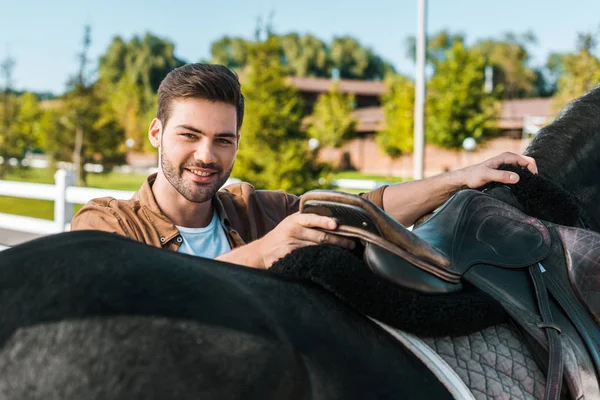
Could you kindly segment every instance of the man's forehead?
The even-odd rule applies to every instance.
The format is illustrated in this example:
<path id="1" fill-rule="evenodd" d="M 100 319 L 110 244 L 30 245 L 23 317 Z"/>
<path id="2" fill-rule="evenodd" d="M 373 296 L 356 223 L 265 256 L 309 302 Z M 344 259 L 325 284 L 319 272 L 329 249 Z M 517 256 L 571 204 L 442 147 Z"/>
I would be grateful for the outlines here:
<path id="1" fill-rule="evenodd" d="M 172 126 L 190 125 L 200 130 L 207 129 L 210 127 L 220 126 L 234 130 L 237 126 L 237 117 L 236 108 L 232 105 L 227 103 L 200 99 L 182 99 L 180 100 L 174 100 L 172 105 L 168 124 Z"/>

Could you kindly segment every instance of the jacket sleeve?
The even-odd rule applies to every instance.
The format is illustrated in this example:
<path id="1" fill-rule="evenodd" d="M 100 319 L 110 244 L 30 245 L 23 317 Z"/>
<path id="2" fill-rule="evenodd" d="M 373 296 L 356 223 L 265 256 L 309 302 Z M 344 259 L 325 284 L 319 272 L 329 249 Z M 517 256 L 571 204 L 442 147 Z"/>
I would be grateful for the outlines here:
<path id="1" fill-rule="evenodd" d="M 388 185 L 384 185 L 367 193 L 361 193 L 360 196 L 365 198 L 369 200 L 383 210 L 383 196 L 384 192 Z"/>
<path id="2" fill-rule="evenodd" d="M 128 228 L 124 220 L 116 209 L 111 207 L 112 200 L 102 201 L 103 199 L 92 200 L 82 207 L 78 213 L 73 218 L 71 225 L 71 231 L 84 230 L 98 230 L 121 235 L 134 239 L 136 239 Z"/>

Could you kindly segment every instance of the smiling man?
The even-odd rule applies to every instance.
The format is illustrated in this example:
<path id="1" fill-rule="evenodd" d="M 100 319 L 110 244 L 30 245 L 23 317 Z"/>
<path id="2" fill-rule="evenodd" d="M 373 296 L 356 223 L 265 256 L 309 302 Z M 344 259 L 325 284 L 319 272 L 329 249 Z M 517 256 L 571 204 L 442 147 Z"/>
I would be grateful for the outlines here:
<path id="1" fill-rule="evenodd" d="M 244 101 L 237 75 L 224 66 L 207 64 L 188 64 L 169 73 L 159 87 L 157 114 L 149 126 L 149 138 L 153 146 L 159 149 L 159 172 L 149 176 L 139 191 L 129 201 L 106 198 L 94 199 L 84 206 L 73 219 L 72 230 L 95 229 L 119 234 L 150 245 L 198 256 L 217 259 L 256 268 L 268 268 L 277 260 L 297 248 L 320 243 L 329 243 L 352 249 L 354 243 L 346 238 L 322 232 L 319 228 L 335 229 L 336 223 L 333 219 L 312 214 L 298 214 L 299 198 L 281 191 L 255 190 L 249 183 L 236 183 L 220 189 L 230 176 L 240 141 L 240 134 L 244 113 Z M 534 159 L 511 153 L 505 153 L 482 163 L 427 179 L 382 187 L 363 195 L 404 225 L 410 225 L 445 202 L 452 195 L 462 188 L 475 188 L 493 181 L 511 184 L 518 181 L 518 175 L 495 169 L 502 164 L 520 164 L 537 173 Z"/>

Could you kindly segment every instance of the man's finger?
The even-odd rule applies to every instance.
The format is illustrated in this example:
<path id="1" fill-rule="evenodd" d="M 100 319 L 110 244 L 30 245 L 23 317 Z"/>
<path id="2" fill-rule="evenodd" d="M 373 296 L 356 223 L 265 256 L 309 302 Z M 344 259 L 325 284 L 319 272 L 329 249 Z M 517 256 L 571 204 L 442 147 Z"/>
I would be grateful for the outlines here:
<path id="1" fill-rule="evenodd" d="M 322 216 L 315 214 L 308 213 L 306 214 L 299 214 L 295 217 L 298 224 L 306 228 L 319 228 L 324 229 L 333 230 L 337 228 L 337 224 L 335 220 L 329 217 Z"/>
<path id="2" fill-rule="evenodd" d="M 500 165 L 505 164 L 517 164 L 526 168 L 533 173 L 537 174 L 538 170 L 535 161 L 532 157 L 524 156 L 513 153 L 508 152 L 493 158 L 488 161 L 487 166 L 491 168 L 497 169 Z"/>
<path id="3" fill-rule="evenodd" d="M 325 232 L 320 230 L 307 228 L 302 231 L 298 238 L 299 240 L 311 242 L 313 244 L 328 244 L 337 245 L 349 249 L 353 249 L 355 245 L 354 241 L 350 239 L 340 236 L 330 232 Z"/>
<path id="4" fill-rule="evenodd" d="M 513 172 L 494 169 L 489 169 L 486 177 L 487 179 L 487 183 L 492 182 L 496 182 L 510 184 L 515 184 L 520 180 L 519 175 Z"/>

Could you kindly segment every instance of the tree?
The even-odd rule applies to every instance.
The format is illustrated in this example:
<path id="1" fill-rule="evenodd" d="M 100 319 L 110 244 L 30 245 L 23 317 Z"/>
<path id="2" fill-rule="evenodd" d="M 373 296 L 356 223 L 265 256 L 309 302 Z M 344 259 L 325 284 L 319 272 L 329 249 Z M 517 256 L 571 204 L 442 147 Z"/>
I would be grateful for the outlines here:
<path id="1" fill-rule="evenodd" d="M 426 45 L 426 58 L 429 63 L 432 64 L 438 63 L 443 61 L 446 55 L 447 50 L 451 49 L 456 41 L 464 44 L 465 38 L 463 34 L 459 33 L 452 33 L 446 30 L 441 31 L 428 37 Z M 409 36 L 406 40 L 407 55 L 411 60 L 416 61 L 416 40 L 415 36 Z"/>
<path id="2" fill-rule="evenodd" d="M 0 168 L 0 178 L 4 177 L 9 167 L 8 159 L 11 155 L 11 151 L 10 144 L 12 135 L 11 122 L 16 112 L 14 96 L 11 89 L 12 83 L 12 73 L 15 63 L 14 59 L 7 57 L 0 66 L 5 82 L 2 100 L 2 125 L 0 139 L 0 157 L 2 157 L 3 162 Z"/>
<path id="3" fill-rule="evenodd" d="M 114 38 L 106 53 L 100 57 L 99 70 L 99 80 L 103 83 L 99 86 L 107 91 L 104 95 L 108 100 L 119 123 L 125 130 L 126 138 L 135 140 L 133 150 L 153 150 L 146 139 L 147 128 L 150 121 L 155 114 L 156 102 L 156 93 L 161 81 L 173 69 L 181 66 L 185 63 L 174 55 L 174 43 L 148 33 L 142 38 L 135 36 L 128 42 L 119 37 Z"/>
<path id="4" fill-rule="evenodd" d="M 259 189 L 282 189 L 291 193 L 302 193 L 318 186 L 318 180 L 325 167 L 316 161 L 316 152 L 309 150 L 307 145 L 308 137 L 301 129 L 302 117 L 302 108 L 301 99 L 294 88 L 286 83 L 283 67 L 280 62 L 281 50 L 279 39 L 273 36 L 262 42 L 255 43 L 250 50 L 243 88 L 246 104 L 245 120 L 241 132 L 241 140 L 233 176 L 249 182 Z"/>
<path id="5" fill-rule="evenodd" d="M 532 32 L 527 32 L 521 35 L 516 35 L 512 33 L 506 33 L 502 40 L 487 39 L 480 41 L 474 46 L 486 59 L 486 64 L 493 67 L 494 75 L 494 86 L 498 85 L 502 85 L 502 99 L 508 99 L 529 97 L 536 92 L 536 83 L 543 84 L 543 81 L 539 81 L 543 76 L 538 75 L 535 70 L 528 67 L 528 63 L 530 58 L 528 47 L 538 41 Z"/>
<path id="6" fill-rule="evenodd" d="M 288 75 L 299 76 L 329 77 L 331 74 L 331 62 L 326 44 L 317 38 L 311 35 L 300 36 L 294 32 L 281 37 L 281 44 Z"/>
<path id="7" fill-rule="evenodd" d="M 310 137 L 318 139 L 321 146 L 338 148 L 346 141 L 356 137 L 356 121 L 352 116 L 352 112 L 355 108 L 353 95 L 344 94 L 339 90 L 338 86 L 334 84 L 329 91 L 320 95 L 315 104 L 307 132 Z"/>
<path id="8" fill-rule="evenodd" d="M 497 92 L 489 94 L 484 91 L 484 81 L 485 57 L 476 49 L 467 49 L 461 42 L 456 42 L 447 53 L 444 61 L 437 63 L 435 75 L 431 78 L 428 88 L 427 117 L 427 137 L 430 142 L 439 146 L 456 150 L 461 148 L 462 142 L 466 137 L 472 137 L 478 141 L 482 141 L 491 135 L 494 131 L 498 110 Z"/>
<path id="9" fill-rule="evenodd" d="M 86 175 L 83 165 L 93 162 L 103 164 L 108 171 L 113 165 L 124 162 L 124 131 L 119 124 L 107 99 L 101 96 L 106 92 L 96 84 L 69 92 L 62 96 L 56 106 L 45 111 L 40 121 L 44 125 L 42 141 L 43 149 L 57 161 L 72 159 L 73 155 L 73 148 L 79 147 L 81 151 L 80 155 L 79 184 L 85 185 Z M 79 137 L 76 132 L 84 132 Z"/>
<path id="10" fill-rule="evenodd" d="M 400 157 L 402 154 L 413 151 L 414 114 L 415 89 L 414 83 L 406 78 L 399 75 L 391 75 L 386 78 L 386 89 L 382 97 L 382 104 L 385 120 L 385 127 L 376 134 L 376 142 L 385 153 L 393 159 Z"/>
<path id="11" fill-rule="evenodd" d="M 348 36 L 342 37 L 335 37 L 332 42 L 330 48 L 331 65 L 339 70 L 341 78 L 354 79 L 380 80 L 384 78 L 387 73 L 394 71 L 393 67 L 376 55 L 369 49 L 364 47 L 356 40 Z"/>
<path id="12" fill-rule="evenodd" d="M 244 39 L 237 37 L 224 36 L 211 44 L 211 52 L 212 58 L 211 62 L 224 65 L 232 69 L 239 70 L 245 66 L 247 62 L 248 50 L 250 43 Z"/>
<path id="13" fill-rule="evenodd" d="M 575 53 L 560 55 L 553 55 L 553 58 L 549 59 L 549 63 L 552 62 L 554 69 L 559 70 L 561 74 L 557 84 L 558 88 L 556 96 L 556 103 L 558 107 L 562 107 L 572 100 L 582 95 L 596 86 L 600 83 L 600 59 L 594 54 L 597 44 L 596 37 L 591 34 L 579 34 L 577 44 L 577 52 Z"/>
<path id="14" fill-rule="evenodd" d="M 117 160 L 122 161 L 122 148 L 124 144 L 124 135 L 107 96 L 110 91 L 105 87 L 111 84 L 109 80 L 89 84 L 88 62 L 88 53 L 91 42 L 91 34 L 90 27 L 85 27 L 82 51 L 78 54 L 79 62 L 78 72 L 70 80 L 70 90 L 59 99 L 55 108 L 48 111 L 43 120 L 47 125 L 44 136 L 45 148 L 55 160 L 72 159 L 78 185 L 86 185 L 86 173 L 83 165 L 89 162 L 103 163 L 106 167 Z"/>
<path id="15" fill-rule="evenodd" d="M 341 78 L 375 80 L 383 79 L 388 72 L 394 72 L 393 67 L 370 49 L 364 47 L 356 40 L 347 36 L 334 38 L 330 46 L 312 35 L 301 36 L 296 33 L 290 33 L 283 35 L 273 34 L 271 25 L 267 24 L 266 32 L 268 37 L 277 39 L 280 53 L 280 62 L 284 67 L 283 74 L 297 76 L 331 77 L 333 68 L 338 68 Z M 240 71 L 248 64 L 250 48 L 261 41 L 260 24 L 259 30 L 254 41 L 246 40 L 242 38 L 225 36 L 212 43 L 211 48 L 212 62 L 222 64 Z"/>

